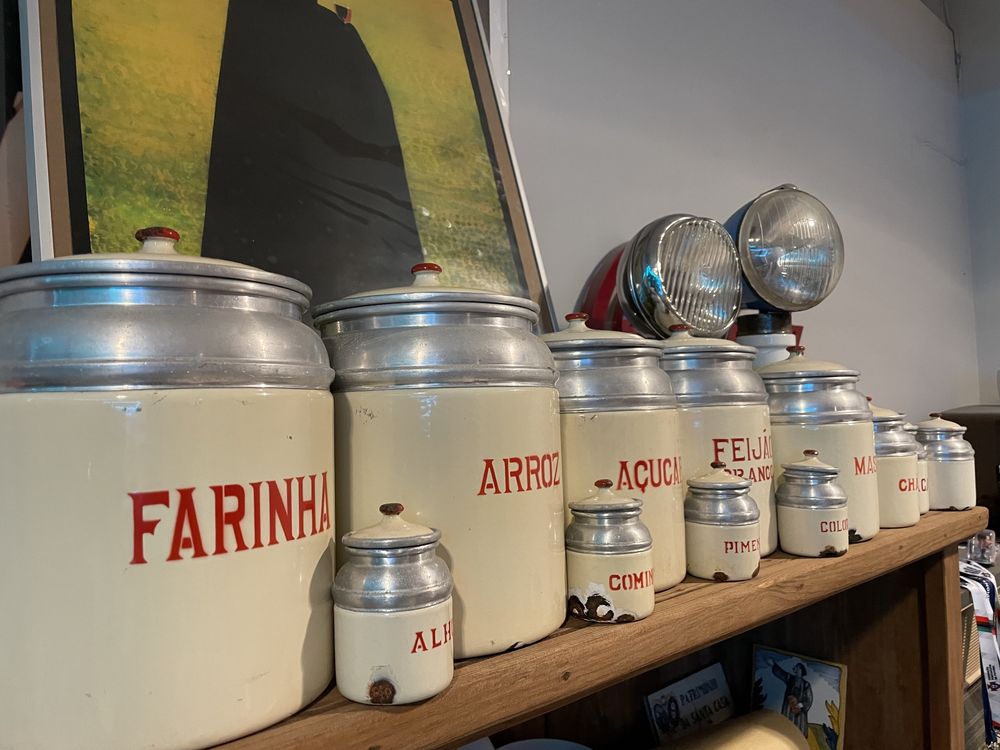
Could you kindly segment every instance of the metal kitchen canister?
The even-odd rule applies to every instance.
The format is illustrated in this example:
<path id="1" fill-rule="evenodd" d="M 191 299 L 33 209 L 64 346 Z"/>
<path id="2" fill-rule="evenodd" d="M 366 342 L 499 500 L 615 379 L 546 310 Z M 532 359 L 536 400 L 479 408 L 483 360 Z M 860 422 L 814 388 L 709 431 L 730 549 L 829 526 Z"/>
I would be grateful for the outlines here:
<path id="1" fill-rule="evenodd" d="M 0 631 L 6 654 L 0 689 L 0 745 L 21 748 L 192 748 L 210 745 L 263 728 L 311 702 L 328 685 L 333 673 L 330 539 L 333 523 L 332 370 L 318 334 L 302 322 L 311 291 L 298 281 L 235 263 L 176 254 L 177 232 L 155 227 L 136 234 L 144 242 L 141 253 L 80 255 L 0 270 L 0 473 L 4 478 L 0 595 L 7 609 Z"/>
<path id="2" fill-rule="evenodd" d="M 904 425 L 904 429 L 913 437 L 917 444 L 917 463 L 918 499 L 921 516 L 930 510 L 929 502 L 927 462 L 927 455 L 926 446 L 917 439 L 918 426 L 907 421 Z"/>
<path id="3" fill-rule="evenodd" d="M 728 473 L 725 462 L 713 462 L 709 473 L 686 481 L 689 487 L 685 505 L 688 571 L 692 576 L 721 582 L 748 580 L 758 575 L 760 562 L 760 515 L 758 506 L 751 494 L 752 481 Z"/>
<path id="4" fill-rule="evenodd" d="M 918 424 L 917 438 L 925 447 L 927 460 L 929 506 L 930 510 L 965 510 L 975 506 L 977 498 L 975 479 L 974 449 L 970 443 L 963 439 L 966 428 L 957 423 L 943 419 L 935 412 L 931 418 Z"/>
<path id="5" fill-rule="evenodd" d="M 566 589 L 558 391 L 554 388 L 557 374 L 551 352 L 533 332 L 539 307 L 529 300 L 486 291 L 441 286 L 439 266 L 426 263 L 415 266 L 413 286 L 369 292 L 318 306 L 313 314 L 339 375 L 334 385 L 337 495 L 337 523 L 339 528 L 361 528 L 378 522 L 378 513 L 364 498 L 406 497 L 410 519 L 442 531 L 439 553 L 451 568 L 454 584 L 455 655 L 462 658 L 501 652 L 542 639 L 561 625 L 565 616 Z M 346 562 L 345 549 L 338 545 L 338 563 Z"/>
<path id="6" fill-rule="evenodd" d="M 879 501 L 880 528 L 900 528 L 914 525 L 919 521 L 920 511 L 918 461 L 917 457 L 919 446 L 915 438 L 904 429 L 905 415 L 870 403 L 869 407 L 873 415 Z"/>
<path id="7" fill-rule="evenodd" d="M 615 495 L 612 480 L 603 478 L 595 483 L 597 491 L 568 505 L 573 518 L 566 530 L 566 549 L 569 609 L 570 615 L 587 621 L 603 623 L 619 623 L 632 622 L 647 617 L 654 610 L 654 540 L 639 515 L 643 512 L 643 501 L 637 498 Z"/>
<path id="8" fill-rule="evenodd" d="M 752 484 L 752 494 L 759 507 L 761 532 L 760 553 L 766 556 L 777 549 L 778 537 L 772 486 L 772 435 L 767 402 L 768 398 L 763 382 L 753 369 L 755 349 L 726 340 L 691 336 L 687 325 L 671 326 L 671 335 L 664 343 L 661 366 L 670 377 L 677 402 L 680 425 L 682 478 L 686 480 L 705 473 L 713 462 L 725 462 L 731 474 L 748 479 Z"/>
<path id="9" fill-rule="evenodd" d="M 413 703 L 436 695 L 450 684 L 453 674 L 452 578 L 446 564 L 435 554 L 441 535 L 437 530 L 405 521 L 400 514 L 404 509 L 400 503 L 388 503 L 378 507 L 383 519 L 374 526 L 344 535 L 342 541 L 350 559 L 338 571 L 333 585 L 336 683 L 341 694 L 355 702 L 380 705 Z"/>
<path id="10" fill-rule="evenodd" d="M 847 495 L 836 481 L 840 470 L 821 461 L 817 450 L 804 450 L 802 460 L 782 466 L 783 472 L 776 489 L 777 511 L 780 544 L 783 551 L 793 555 L 808 557 L 836 557 L 846 553 L 849 545 Z"/>
<path id="11" fill-rule="evenodd" d="M 658 367 L 662 343 L 632 334 L 589 329 L 586 313 L 569 313 L 567 328 L 542 337 L 552 352 L 560 372 L 557 384 L 560 394 L 564 497 L 567 503 L 567 522 L 570 518 L 568 504 L 586 495 L 598 477 L 614 477 L 614 489 L 643 499 L 642 519 L 652 535 L 656 590 L 664 590 L 680 582 L 685 575 L 683 496 L 678 418 L 669 377 Z"/>
<path id="12" fill-rule="evenodd" d="M 874 537 L 879 531 L 879 506 L 872 416 L 866 397 L 856 389 L 859 373 L 835 363 L 805 358 L 803 346 L 788 347 L 791 355 L 788 359 L 765 366 L 758 371 L 767 389 L 773 435 L 774 461 L 777 476 L 781 466 L 798 460 L 805 449 L 818 450 L 826 462 L 841 469 L 838 481 L 848 495 L 851 542 L 860 542 Z"/>

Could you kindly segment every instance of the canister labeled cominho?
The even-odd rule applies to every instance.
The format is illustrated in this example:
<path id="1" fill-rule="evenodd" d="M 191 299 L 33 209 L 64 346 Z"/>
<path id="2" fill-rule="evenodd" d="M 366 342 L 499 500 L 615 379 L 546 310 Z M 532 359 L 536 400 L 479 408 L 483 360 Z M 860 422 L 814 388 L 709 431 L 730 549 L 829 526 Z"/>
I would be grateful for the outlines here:
<path id="1" fill-rule="evenodd" d="M 332 371 L 319 336 L 301 320 L 311 291 L 294 280 L 235 263 L 177 254 L 175 231 L 155 227 L 136 234 L 145 243 L 139 253 L 80 255 L 0 270 L 0 469 L 4 523 L 0 529 L 0 596 L 7 609 L 0 626 L 5 653 L 0 692 L 0 745 L 18 748 L 189 748 L 209 746 L 263 728 L 311 702 L 328 684 L 333 673 L 330 539 L 333 517 Z"/>
<path id="2" fill-rule="evenodd" d="M 904 429 L 913 437 L 917 444 L 917 459 L 918 499 L 921 516 L 930 510 L 929 502 L 927 462 L 926 446 L 917 439 L 918 426 L 908 422 L 904 424 Z"/>
<path id="3" fill-rule="evenodd" d="M 750 495 L 752 482 L 726 472 L 725 462 L 713 462 L 709 473 L 687 481 L 689 489 L 685 502 L 685 511 L 689 574 L 694 576 L 721 582 L 747 580 L 757 575 L 760 563 L 760 516 L 757 504 Z"/>
<path id="4" fill-rule="evenodd" d="M 691 336 L 687 325 L 671 326 L 671 336 L 665 342 L 660 365 L 670 377 L 677 402 L 680 423 L 682 478 L 686 480 L 704 474 L 713 462 L 725 462 L 731 474 L 748 479 L 753 485 L 752 495 L 760 507 L 760 553 L 767 556 L 777 548 L 778 540 L 772 485 L 773 464 L 771 427 L 764 384 L 752 368 L 755 349 L 725 340 Z"/>
<path id="5" fill-rule="evenodd" d="M 920 515 L 919 498 L 919 482 L 917 458 L 918 443 L 904 428 L 904 415 L 886 408 L 869 405 L 873 415 L 879 498 L 880 528 L 897 528 L 911 526 L 917 523 Z"/>
<path id="6" fill-rule="evenodd" d="M 375 526 L 345 535 L 342 540 L 350 559 L 338 572 L 333 585 L 336 683 L 340 693 L 352 701 L 378 705 L 411 703 L 434 696 L 450 684 L 453 674 L 452 580 L 446 564 L 435 554 L 441 532 L 402 520 L 403 506 L 395 502 L 378 507 L 383 519 Z"/>
<path id="7" fill-rule="evenodd" d="M 659 368 L 660 342 L 621 332 L 600 331 L 587 328 L 585 312 L 566 315 L 569 325 L 562 331 L 542 337 L 551 350 L 560 373 L 557 384 L 560 394 L 564 494 L 567 504 L 586 495 L 598 477 L 613 477 L 616 491 L 642 498 L 642 519 L 652 535 L 656 590 L 664 590 L 683 580 L 685 573 L 684 522 L 679 431 L 675 403 L 669 377 Z M 571 520 L 567 507 L 567 523 Z"/>
<path id="8" fill-rule="evenodd" d="M 557 373 L 551 352 L 533 332 L 539 307 L 529 300 L 489 292 L 441 286 L 439 266 L 428 263 L 415 265 L 413 286 L 366 293 L 319 306 L 313 313 L 333 361 L 343 368 L 335 384 L 337 463 L 337 521 L 339 528 L 361 528 L 377 522 L 378 514 L 365 498 L 406 497 L 410 519 L 442 531 L 439 553 L 451 568 L 455 589 L 455 651 L 457 659 L 500 652 L 539 640 L 560 626 L 565 618 L 566 588 L 558 390 L 554 387 Z M 345 561 L 343 548 L 338 546 L 338 559 Z"/>
<path id="9" fill-rule="evenodd" d="M 826 462 L 842 470 L 837 480 L 848 496 L 851 542 L 864 541 L 875 536 L 879 529 L 878 487 L 872 416 L 865 396 L 855 389 L 860 373 L 838 364 L 804 357 L 804 346 L 789 347 L 791 355 L 788 359 L 765 366 L 758 371 L 767 389 L 774 444 L 774 461 L 778 475 L 783 464 L 797 461 L 805 449 L 818 450 Z"/>
<path id="10" fill-rule="evenodd" d="M 782 466 L 783 471 L 776 490 L 779 537 L 782 550 L 790 554 L 809 557 L 836 557 L 846 553 L 849 545 L 847 495 L 836 481 L 839 469 L 821 461 L 817 450 L 804 450 L 802 460 Z"/>
<path id="11" fill-rule="evenodd" d="M 972 445 L 963 439 L 966 428 L 954 422 L 943 419 L 935 412 L 929 420 L 918 423 L 917 439 L 925 446 L 927 459 L 929 506 L 931 510 L 964 510 L 976 506 L 976 495 L 974 452 Z"/>

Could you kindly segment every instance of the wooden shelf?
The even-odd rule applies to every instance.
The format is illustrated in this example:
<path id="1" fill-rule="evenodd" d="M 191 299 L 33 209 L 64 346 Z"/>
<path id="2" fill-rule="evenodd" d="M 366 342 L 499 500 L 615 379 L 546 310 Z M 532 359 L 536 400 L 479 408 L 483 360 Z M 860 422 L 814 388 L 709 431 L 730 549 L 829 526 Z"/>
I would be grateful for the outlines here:
<path id="1" fill-rule="evenodd" d="M 852 546 L 845 557 L 819 560 L 791 557 L 778 552 L 763 561 L 758 577 L 746 583 L 713 583 L 690 578 L 658 596 L 654 613 L 644 620 L 626 625 L 593 625 L 571 622 L 543 641 L 511 653 L 456 663 L 454 682 L 441 694 L 421 704 L 395 707 L 369 707 L 347 702 L 334 687 L 309 707 L 279 725 L 223 746 L 232 750 L 281 750 L 287 748 L 386 748 L 390 747 L 429 748 L 458 745 L 558 708 L 580 698 L 883 575 L 957 544 L 986 526 L 987 513 L 985 507 L 963 512 L 930 512 L 913 528 L 881 531 L 875 540 Z"/>

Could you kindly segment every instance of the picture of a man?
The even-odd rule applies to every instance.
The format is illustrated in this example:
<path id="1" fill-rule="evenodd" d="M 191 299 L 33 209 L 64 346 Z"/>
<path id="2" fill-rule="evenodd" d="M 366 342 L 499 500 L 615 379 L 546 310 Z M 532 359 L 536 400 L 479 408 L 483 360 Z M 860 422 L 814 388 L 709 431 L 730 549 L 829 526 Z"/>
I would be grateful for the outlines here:
<path id="1" fill-rule="evenodd" d="M 793 674 L 786 671 L 778 665 L 774 659 L 770 659 L 771 670 L 774 676 L 785 683 L 785 691 L 782 703 L 781 712 L 785 717 L 792 721 L 802 734 L 808 738 L 808 712 L 813 703 L 812 687 L 809 681 L 805 679 L 807 672 L 806 668 L 802 662 L 797 662 L 793 668 Z"/>

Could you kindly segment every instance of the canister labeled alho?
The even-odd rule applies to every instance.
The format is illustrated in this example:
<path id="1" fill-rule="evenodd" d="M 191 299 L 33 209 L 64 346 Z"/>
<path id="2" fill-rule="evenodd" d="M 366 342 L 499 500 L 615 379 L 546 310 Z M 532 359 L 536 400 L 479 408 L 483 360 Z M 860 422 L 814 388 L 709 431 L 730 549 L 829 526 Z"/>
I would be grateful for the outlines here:
<path id="1" fill-rule="evenodd" d="M 572 520 L 566 531 L 566 546 L 569 612 L 571 616 L 597 623 L 627 623 L 647 617 L 654 610 L 654 543 L 649 530 L 640 519 L 643 503 L 640 499 L 614 494 L 612 479 L 602 479 L 595 483 L 597 491 L 582 499 L 569 503 Z"/>
<path id="2" fill-rule="evenodd" d="M 588 329 L 586 313 L 569 313 L 565 330 L 542 336 L 552 352 L 560 372 L 557 384 L 560 396 L 564 496 L 567 504 L 587 495 L 597 477 L 613 477 L 615 491 L 639 497 L 643 502 L 642 517 L 654 540 L 653 550 L 656 590 L 664 590 L 680 582 L 685 576 L 684 526 L 679 429 L 670 378 L 659 367 L 661 342 L 626 333 Z M 567 505 L 566 522 L 571 520 Z"/>
<path id="3" fill-rule="evenodd" d="M 79 255 L 0 270 L 0 467 L 4 523 L 0 529 L 0 596 L 8 609 L 0 624 L 5 653 L 0 692 L 0 745 L 19 748 L 192 748 L 212 745 L 266 727 L 308 704 L 328 685 L 333 673 L 330 539 L 333 523 L 332 371 L 319 335 L 301 321 L 311 292 L 300 282 L 243 265 L 177 254 L 175 231 L 155 227 L 136 234 L 145 243 L 139 253 Z"/>
<path id="4" fill-rule="evenodd" d="M 692 576 L 721 582 L 747 580 L 758 575 L 760 562 L 760 515 L 757 503 L 751 496 L 752 481 L 728 473 L 725 462 L 712 462 L 709 473 L 689 480 L 685 506 L 688 571 Z"/>
<path id="5" fill-rule="evenodd" d="M 686 480 L 704 474 L 713 462 L 725 462 L 731 474 L 748 479 L 753 485 L 752 495 L 758 503 L 760 515 L 760 553 L 766 556 L 777 549 L 778 539 L 776 520 L 774 516 L 772 435 L 764 384 L 753 369 L 755 349 L 725 340 L 691 336 L 688 325 L 671 326 L 671 336 L 664 343 L 661 366 L 670 377 L 677 402 L 680 425 L 682 478 Z"/>
<path id="6" fill-rule="evenodd" d="M 846 553 L 849 545 L 847 495 L 836 481 L 840 469 L 821 461 L 817 450 L 804 450 L 802 460 L 782 466 L 783 471 L 776 490 L 779 537 L 782 550 L 793 555 L 809 557 L 837 557 Z"/>
<path id="7" fill-rule="evenodd" d="M 918 499 L 921 516 L 930 510 L 927 475 L 927 459 L 926 446 L 917 439 L 917 432 L 918 428 L 916 424 L 905 422 L 904 429 L 915 439 L 917 446 L 917 459 Z"/>
<path id="8" fill-rule="evenodd" d="M 557 374 L 551 352 L 533 332 L 539 307 L 529 300 L 483 291 L 441 286 L 439 265 L 426 263 L 415 266 L 413 286 L 360 294 L 315 308 L 314 317 L 334 362 L 344 369 L 334 384 L 337 481 L 337 523 L 339 528 L 362 528 L 378 521 L 378 513 L 364 498 L 406 497 L 410 519 L 442 531 L 440 553 L 451 569 L 454 582 L 454 634 L 456 659 L 501 652 L 541 639 L 560 626 L 565 617 L 566 588 L 558 390 L 554 387 Z M 338 545 L 338 562 L 346 562 L 344 548 Z"/>
<path id="9" fill-rule="evenodd" d="M 904 428 L 905 416 L 890 409 L 869 404 L 873 416 L 879 500 L 880 528 L 897 528 L 911 526 L 917 523 L 920 515 L 919 498 L 919 481 L 917 455 L 918 443 Z"/>
<path id="10" fill-rule="evenodd" d="M 934 510 L 965 510 L 975 506 L 977 497 L 976 493 L 974 451 L 972 445 L 963 439 L 966 428 L 954 422 L 943 419 L 935 412 L 931 418 L 918 424 L 917 438 L 924 445 L 927 458 L 929 509 Z"/>
<path id="11" fill-rule="evenodd" d="M 449 685 L 453 676 L 452 578 L 446 564 L 435 554 L 441 532 L 418 524 L 409 523 L 402 518 L 403 505 L 390 502 L 378 507 L 383 519 L 372 527 L 343 535 L 342 542 L 350 560 L 338 570 L 333 586 L 336 684 L 342 695 L 355 702 L 380 705 L 413 703 L 434 696 Z"/>
<path id="12" fill-rule="evenodd" d="M 872 417 L 865 395 L 855 389 L 860 373 L 835 363 L 805 358 L 803 346 L 788 347 L 791 355 L 787 360 L 770 364 L 758 370 L 767 389 L 773 435 L 774 459 L 777 475 L 783 464 L 797 461 L 805 449 L 818 450 L 826 463 L 841 469 L 838 481 L 848 496 L 851 543 L 873 538 L 879 531 L 879 507 L 877 474 Z"/>

